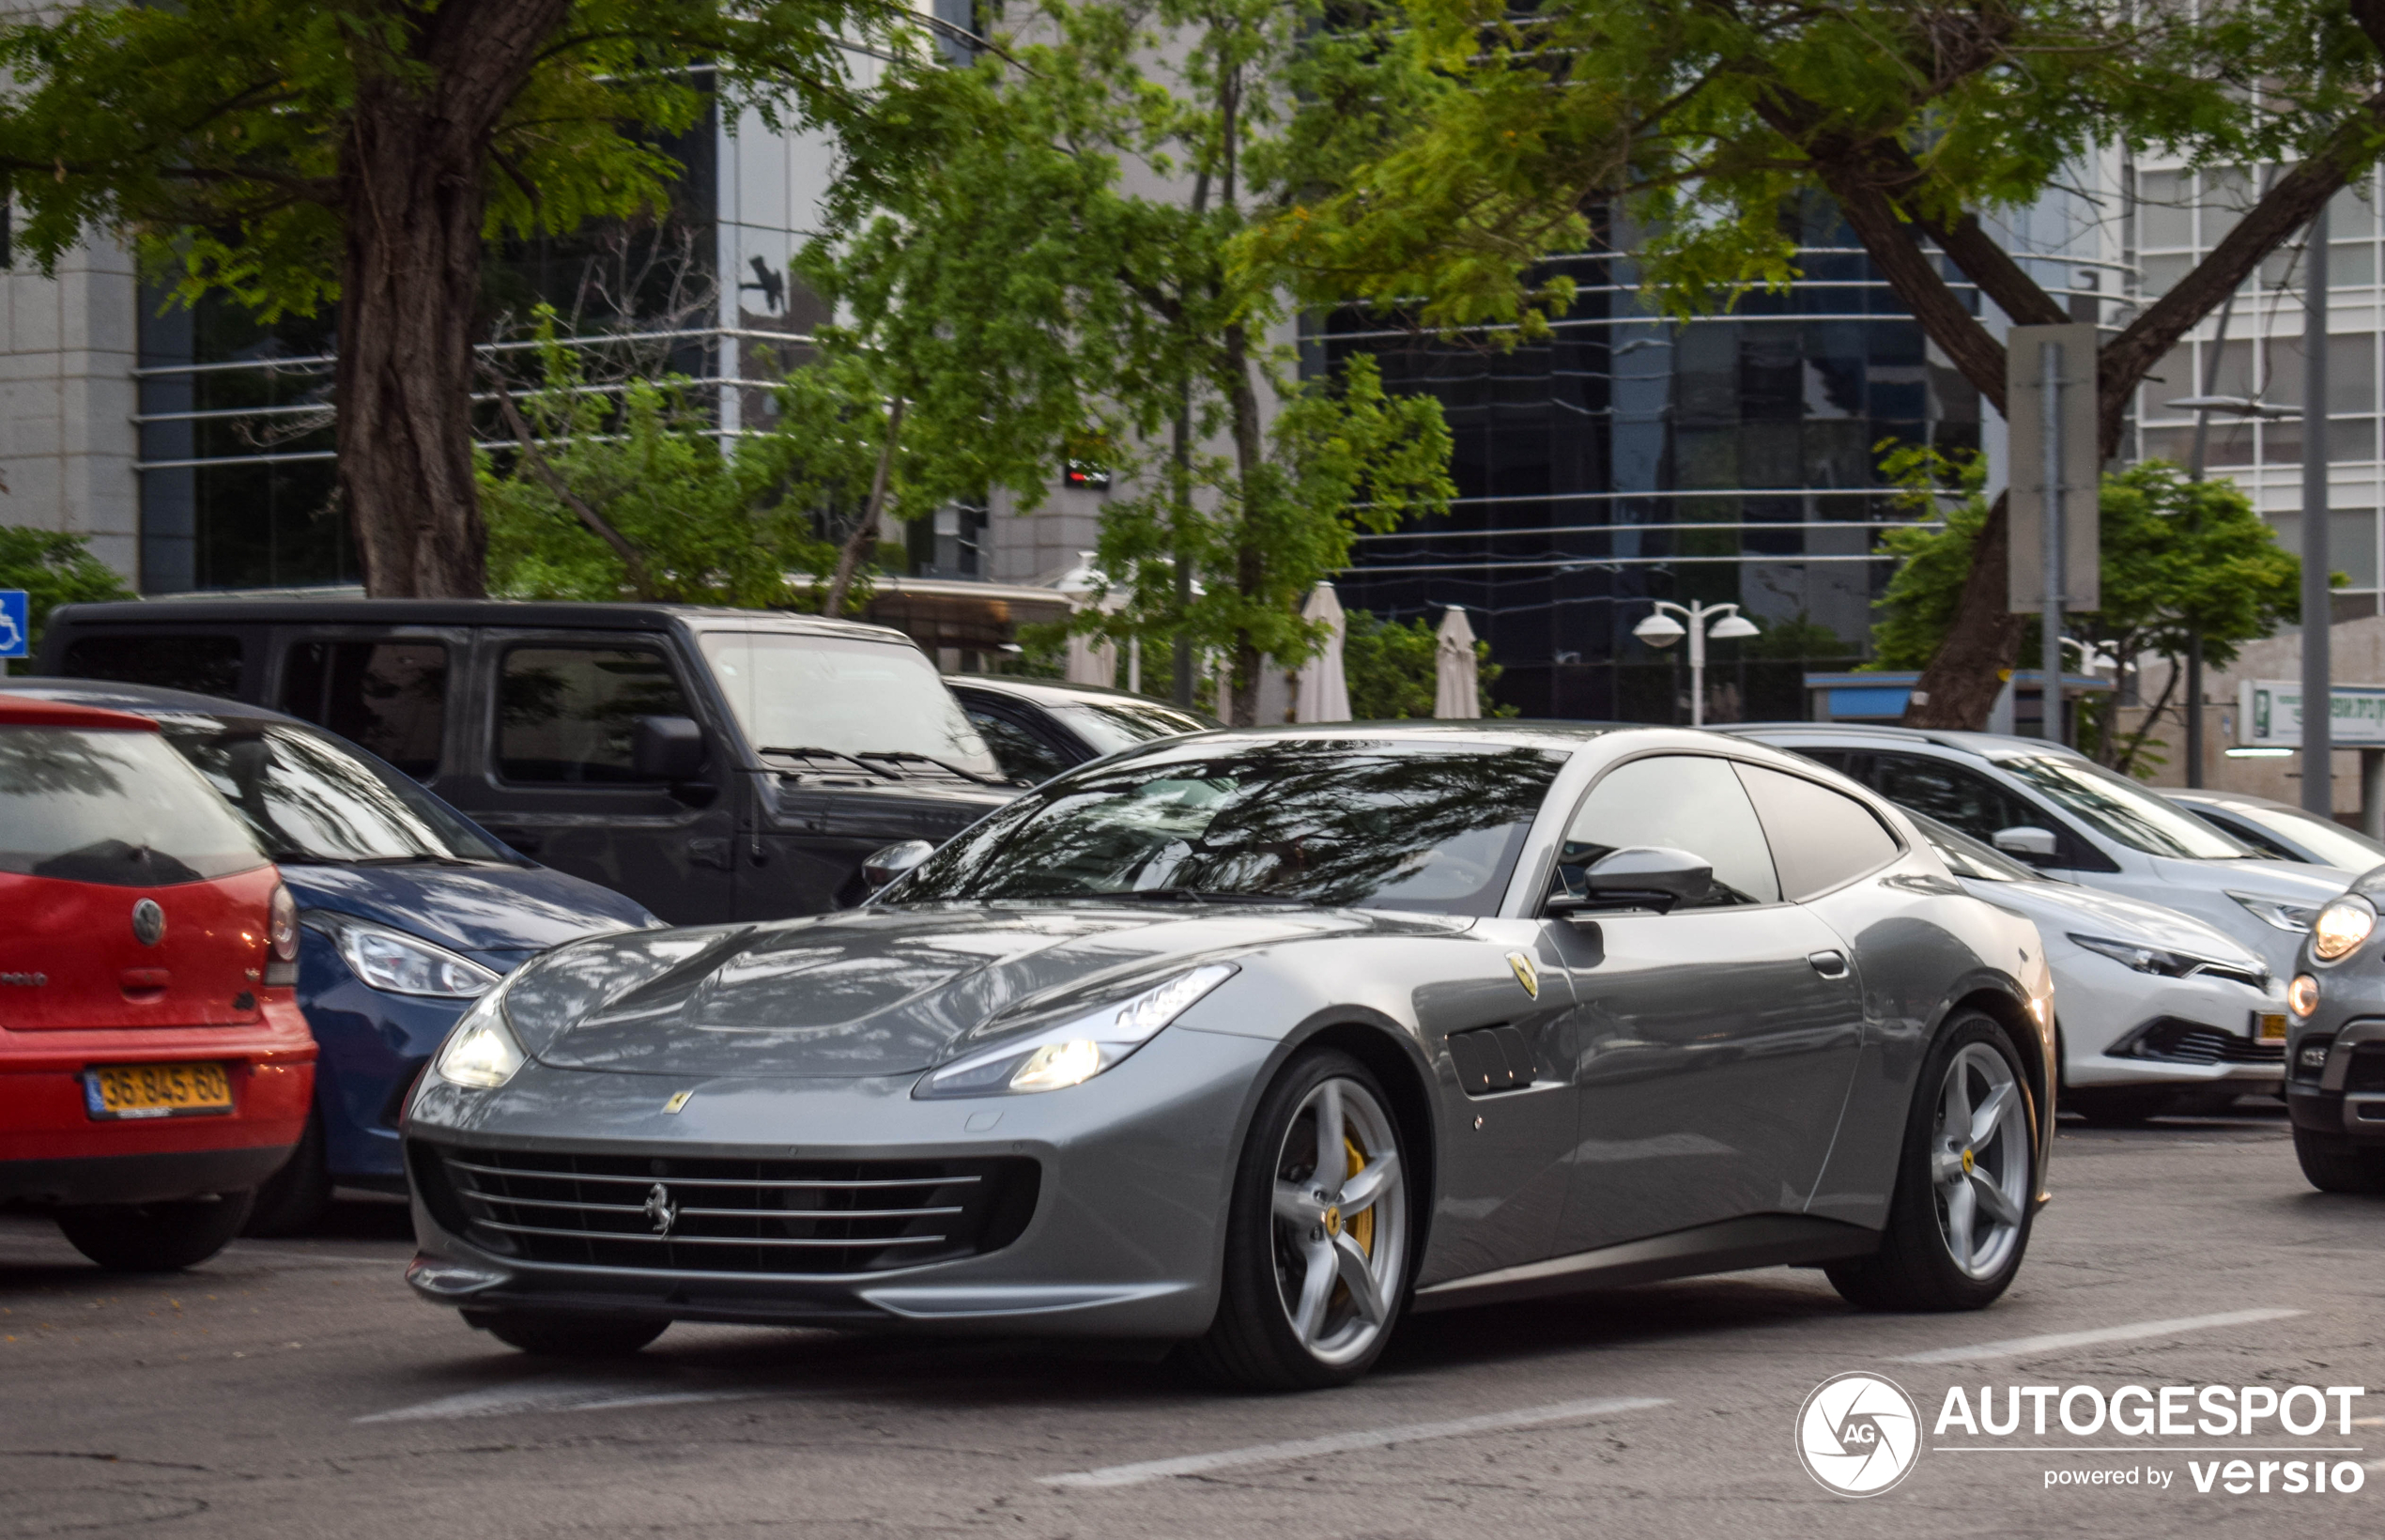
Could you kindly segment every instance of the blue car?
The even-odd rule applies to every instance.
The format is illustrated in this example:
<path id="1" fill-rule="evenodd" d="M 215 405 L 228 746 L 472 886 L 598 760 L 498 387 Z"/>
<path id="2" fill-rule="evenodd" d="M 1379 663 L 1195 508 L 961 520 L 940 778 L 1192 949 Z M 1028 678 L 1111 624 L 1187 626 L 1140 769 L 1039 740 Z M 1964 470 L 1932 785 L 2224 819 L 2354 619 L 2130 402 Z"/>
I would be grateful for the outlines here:
<path id="1" fill-rule="evenodd" d="M 123 684 L 21 679 L 7 682 L 11 692 L 137 713 L 159 721 L 168 741 L 258 830 L 300 908 L 301 930 L 298 997 L 319 1046 L 315 1113 L 297 1155 L 259 1194 L 249 1233 L 284 1233 L 321 1211 L 334 1184 L 402 1194 L 406 1190 L 397 1134 L 398 1114 L 413 1078 L 469 1003 L 524 961 L 567 940 L 661 924 L 638 902 L 590 882 L 539 866 L 509 848 L 384 761 L 309 723 L 267 709 L 170 689 Z"/>

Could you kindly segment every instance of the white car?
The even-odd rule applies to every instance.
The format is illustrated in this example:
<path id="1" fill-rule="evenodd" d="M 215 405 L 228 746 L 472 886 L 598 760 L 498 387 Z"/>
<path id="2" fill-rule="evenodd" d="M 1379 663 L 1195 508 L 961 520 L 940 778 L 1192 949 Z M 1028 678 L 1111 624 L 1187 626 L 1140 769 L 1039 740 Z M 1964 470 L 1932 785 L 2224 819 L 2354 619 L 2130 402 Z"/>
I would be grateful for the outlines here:
<path id="1" fill-rule="evenodd" d="M 2169 909 L 2047 877 L 1925 816 L 1911 819 L 1967 892 L 2036 923 L 2052 974 L 2062 1063 L 2059 1105 L 2099 1124 L 2117 1124 L 2281 1089 L 2287 1024 L 2284 981 L 2249 950 L 2205 923 Z"/>
<path id="2" fill-rule="evenodd" d="M 2356 874 L 2331 867 L 2272 860 L 2168 800 L 2057 744 L 1999 735 L 1831 723 L 1777 723 L 1732 727 L 1730 732 L 1806 755 L 1839 770 L 1881 794 L 2038 869 L 2089 888 L 2175 909 L 2223 932 L 2256 954 L 2274 976 L 2291 978 L 2300 943 L 2319 909 L 2347 888 Z"/>

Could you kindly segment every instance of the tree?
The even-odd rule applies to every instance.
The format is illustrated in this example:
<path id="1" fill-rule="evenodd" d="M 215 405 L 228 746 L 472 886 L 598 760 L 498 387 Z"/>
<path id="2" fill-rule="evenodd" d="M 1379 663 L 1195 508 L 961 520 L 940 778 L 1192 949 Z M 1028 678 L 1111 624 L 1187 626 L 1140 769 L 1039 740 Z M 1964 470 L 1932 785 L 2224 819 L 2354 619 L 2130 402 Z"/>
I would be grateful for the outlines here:
<path id="1" fill-rule="evenodd" d="M 22 244 L 46 267 L 94 230 L 128 239 L 150 271 L 176 276 L 183 301 L 216 292 L 268 320 L 337 302 L 339 487 L 370 593 L 469 596 L 484 591 L 484 535 L 475 492 L 469 405 L 484 249 L 492 236 L 566 232 L 590 220 L 657 208 L 681 168 L 656 144 L 702 121 L 709 102 L 755 112 L 773 128 L 836 121 L 850 108 L 844 49 L 850 41 L 900 54 L 913 30 L 899 10 L 853 0 L 189 0 L 174 6 L 69 5 L 0 25 L 0 156 Z"/>
<path id="2" fill-rule="evenodd" d="M 1431 718 L 1436 702 L 1439 639 L 1436 627 L 1423 617 L 1409 622 L 1387 621 L 1364 609 L 1348 610 L 1342 655 L 1354 721 Z M 1489 661 L 1490 645 L 1477 640 L 1479 706 L 1484 717 L 1515 716 L 1517 708 L 1495 704 L 1490 688 L 1503 670 Z"/>
<path id="3" fill-rule="evenodd" d="M 1416 70 L 1413 46 L 1348 9 L 1349 30 L 1321 31 L 1322 5 L 1265 0 L 1040 0 L 975 69 L 965 90 L 948 70 L 897 71 L 876 114 L 854 134 L 840 220 L 861 235 L 831 237 L 845 276 L 819 281 L 861 312 L 893 312 L 877 295 L 952 292 L 960 312 L 983 312 L 1018 344 L 997 449 L 1026 454 L 983 473 L 1019 492 L 1030 512 L 1070 446 L 1097 444 L 1123 487 L 1103 511 L 1098 565 L 1113 578 L 1112 605 L 1081 612 L 1080 628 L 1183 641 L 1176 655 L 1223 648 L 1232 664 L 1231 718 L 1254 721 L 1264 658 L 1297 664 L 1319 640 L 1299 611 L 1314 582 L 1346 563 L 1353 535 L 1447 503 L 1449 439 L 1436 402 L 1388 394 L 1369 360 L 1328 378 L 1300 378 L 1294 350 L 1271 339 L 1287 314 L 1281 270 L 1235 260 L 1237 239 L 1338 173 Z M 879 355 L 891 370 L 918 356 L 920 382 L 953 376 L 923 335 L 883 330 Z M 888 168 L 916 164 L 919 134 L 938 144 L 954 192 L 923 199 Z M 963 256 L 977 230 L 990 232 L 982 255 Z M 951 132 L 945 114 L 966 114 L 969 131 Z"/>
<path id="4" fill-rule="evenodd" d="M 1250 260 L 1294 263 L 1321 300 L 1357 294 L 1408 308 L 1426 326 L 1541 329 L 1573 296 L 1566 282 L 1533 278 L 1535 261 L 1590 239 L 1589 208 L 1607 208 L 1661 309 L 1685 316 L 1797 275 L 1781 209 L 1817 192 L 1833 199 L 1884 278 L 1946 357 L 1999 413 L 2005 408 L 2005 349 L 1949 282 L 1948 263 L 2016 323 L 2058 323 L 2070 318 L 1994 233 L 1991 222 L 2066 186 L 2074 167 L 2115 148 L 2174 153 L 2201 167 L 2293 161 L 2200 264 L 2103 343 L 2096 365 L 2100 449 L 2115 454 L 2134 389 L 2182 337 L 2377 158 L 2385 142 L 2385 3 L 2290 0 L 2255 6 L 2111 6 L 2097 0 L 2015 0 L 1972 8 L 1907 0 L 1561 0 L 1516 10 L 1488 0 L 1408 0 L 1408 9 L 1439 75 L 1414 127 L 1328 197 L 1294 208 L 1252 240 Z M 1978 727 L 2018 653 L 2023 623 L 2007 612 L 2007 518 L 2002 499 L 1983 514 L 1970 572 L 1906 719 L 1918 725 Z"/>
<path id="5" fill-rule="evenodd" d="M 2179 683 L 2191 632 L 2200 627 L 2207 661 L 2224 669 L 2240 646 L 2299 619 L 2300 561 L 2282 548 L 2245 494 L 2230 481 L 2193 482 L 2176 465 L 2150 460 L 2104 478 L 2100 497 L 2102 577 L 2100 608 L 2071 616 L 2071 634 L 2126 673 L 2148 654 L 2169 663 L 2162 691 L 2133 734 L 2122 735 L 2109 726 L 2093 736 L 2098 759 L 2123 772 L 2140 768 Z M 1946 631 L 1959 623 L 1960 603 L 1991 511 L 1981 493 L 1985 465 L 1975 455 L 1953 459 L 1910 446 L 1888 454 L 1883 470 L 1904 487 L 1910 503 L 1943 509 L 1944 528 L 1934 531 L 1909 525 L 1891 531 L 1883 544 L 1901 560 L 1879 605 L 1883 616 L 1874 630 L 1876 668 L 1916 668 L 1940 653 Z M 1938 496 L 1949 483 L 1962 494 L 1949 507 Z M 2033 629 L 2023 639 L 2036 646 Z"/>
<path id="6" fill-rule="evenodd" d="M 38 649 L 49 614 L 61 605 L 136 598 L 114 570 L 89 553 L 83 536 L 24 527 L 0 526 L 0 589 L 22 589 L 27 593 L 31 635 L 25 639 L 29 648 Z M 30 663 L 10 659 L 7 673 L 29 672 Z"/>

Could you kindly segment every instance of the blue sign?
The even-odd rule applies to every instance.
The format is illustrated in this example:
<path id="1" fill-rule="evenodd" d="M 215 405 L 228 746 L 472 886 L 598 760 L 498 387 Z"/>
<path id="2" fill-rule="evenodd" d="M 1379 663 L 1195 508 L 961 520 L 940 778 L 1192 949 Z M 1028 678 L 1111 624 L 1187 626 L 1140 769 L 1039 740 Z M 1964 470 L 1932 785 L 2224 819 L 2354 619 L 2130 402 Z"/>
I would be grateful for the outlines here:
<path id="1" fill-rule="evenodd" d="M 21 590 L 0 590 L 0 658 L 21 658 L 29 656 L 31 629 L 27 592 Z"/>

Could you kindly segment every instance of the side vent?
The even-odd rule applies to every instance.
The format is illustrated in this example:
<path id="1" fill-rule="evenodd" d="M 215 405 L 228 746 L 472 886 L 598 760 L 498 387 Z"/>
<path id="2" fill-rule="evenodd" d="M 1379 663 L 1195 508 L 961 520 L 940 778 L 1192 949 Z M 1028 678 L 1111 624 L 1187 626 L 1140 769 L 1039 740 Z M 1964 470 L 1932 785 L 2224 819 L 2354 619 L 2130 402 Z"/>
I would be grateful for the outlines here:
<path id="1" fill-rule="evenodd" d="M 1462 1088 L 1469 1097 L 1484 1097 L 1528 1088 L 1538 1079 L 1554 1078 L 1552 1070 L 1536 1052 L 1533 1040 L 1515 1025 L 1502 1024 L 1451 1034 L 1446 1040 Z"/>

